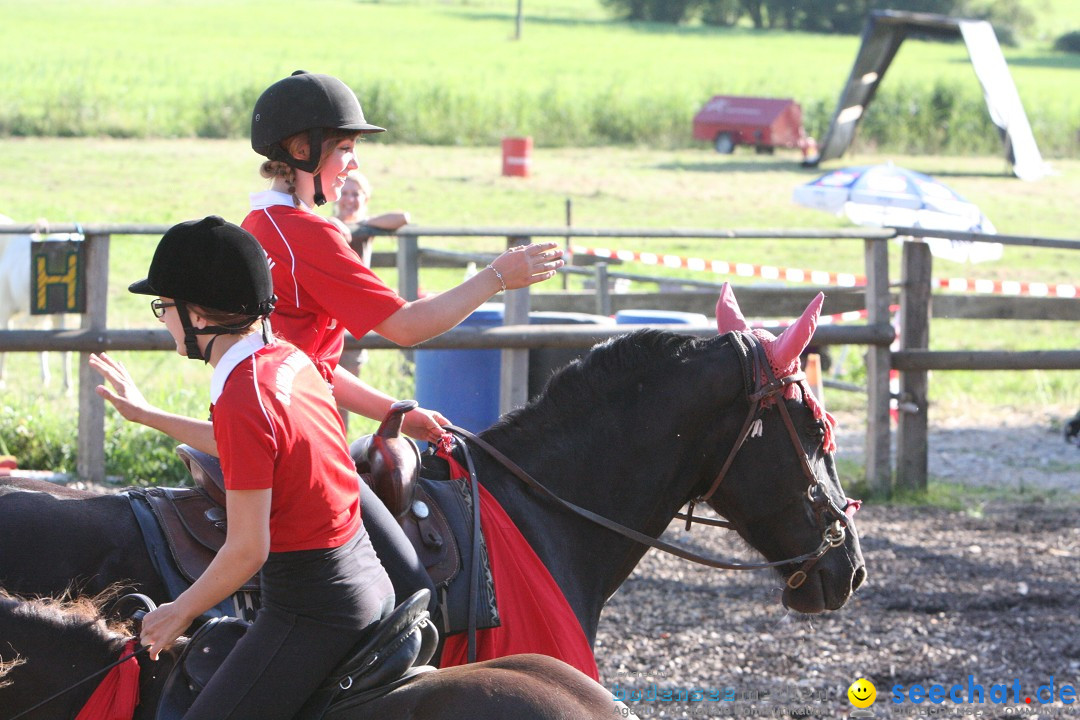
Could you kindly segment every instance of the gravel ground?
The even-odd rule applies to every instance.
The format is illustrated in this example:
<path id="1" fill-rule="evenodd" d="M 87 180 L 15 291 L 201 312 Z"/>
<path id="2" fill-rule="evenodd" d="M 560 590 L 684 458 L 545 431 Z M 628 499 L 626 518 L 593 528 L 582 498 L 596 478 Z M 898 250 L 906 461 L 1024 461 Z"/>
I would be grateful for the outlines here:
<path id="1" fill-rule="evenodd" d="M 865 505 L 858 518 L 869 580 L 840 611 L 816 616 L 801 616 L 780 606 L 781 583 L 775 574 L 716 572 L 652 550 L 609 603 L 601 623 L 597 647 L 602 682 L 609 688 L 645 692 L 645 699 L 627 704 L 641 717 L 846 717 L 853 709 L 845 694 L 852 681 L 864 676 L 878 688 L 874 716 L 1080 717 L 1080 704 L 1040 704 L 1034 693 L 1053 679 L 1056 693 L 1069 684 L 1080 693 L 1080 642 L 1075 615 L 1080 602 L 1080 502 L 1071 492 L 1080 492 L 1080 448 L 1064 443 L 1059 421 L 1013 415 L 988 426 L 978 418 L 957 416 L 931 422 L 930 475 L 956 483 L 1072 491 L 1015 495 L 1022 500 L 992 500 L 962 511 L 905 506 Z M 894 686 L 962 685 L 965 700 L 969 679 L 984 689 L 985 704 L 892 703 Z M 689 536 L 674 522 L 666 537 L 715 553 L 750 558 L 754 555 L 736 538 L 699 526 Z M 856 415 L 841 418 L 840 456 L 860 458 L 863 431 Z M 701 699 L 670 702 L 649 699 L 650 688 L 686 694 L 698 688 Z M 1007 703 L 994 703 L 990 694 L 995 684 L 1009 685 Z M 1013 681 L 1019 681 L 1019 703 L 1013 701 Z M 713 691 L 732 700 L 711 700 Z"/>

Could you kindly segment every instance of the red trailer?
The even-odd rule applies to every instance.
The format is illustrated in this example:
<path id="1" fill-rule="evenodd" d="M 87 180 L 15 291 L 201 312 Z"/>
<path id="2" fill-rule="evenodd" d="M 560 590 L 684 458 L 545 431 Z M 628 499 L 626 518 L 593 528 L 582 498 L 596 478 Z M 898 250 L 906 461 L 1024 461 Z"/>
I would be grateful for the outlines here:
<path id="1" fill-rule="evenodd" d="M 758 152 L 772 152 L 775 147 L 798 148 L 806 155 L 813 146 L 814 141 L 806 135 L 802 125 L 801 105 L 791 99 L 764 98 L 716 95 L 702 107 L 693 119 L 693 138 L 712 142 L 719 153 L 730 154 L 738 144 L 756 147 Z"/>

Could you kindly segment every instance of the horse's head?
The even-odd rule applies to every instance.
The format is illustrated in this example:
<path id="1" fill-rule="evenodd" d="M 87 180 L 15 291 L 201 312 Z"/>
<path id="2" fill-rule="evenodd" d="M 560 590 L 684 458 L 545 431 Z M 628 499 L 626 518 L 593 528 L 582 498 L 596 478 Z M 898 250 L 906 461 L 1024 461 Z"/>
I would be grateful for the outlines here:
<path id="1" fill-rule="evenodd" d="M 717 305 L 717 324 L 721 333 L 737 331 L 744 347 L 749 409 L 743 427 L 717 478 L 703 495 L 711 506 L 733 523 L 738 533 L 770 561 L 794 560 L 778 566 L 785 579 L 784 604 L 798 611 L 810 613 L 840 608 L 865 578 L 865 568 L 853 516 L 859 502 L 848 499 L 840 485 L 833 456 L 835 420 L 825 412 L 803 379 L 798 358 L 813 335 L 824 296 L 819 294 L 799 319 L 778 337 L 762 330 L 752 330 L 744 320 L 729 286 L 725 284 Z"/>

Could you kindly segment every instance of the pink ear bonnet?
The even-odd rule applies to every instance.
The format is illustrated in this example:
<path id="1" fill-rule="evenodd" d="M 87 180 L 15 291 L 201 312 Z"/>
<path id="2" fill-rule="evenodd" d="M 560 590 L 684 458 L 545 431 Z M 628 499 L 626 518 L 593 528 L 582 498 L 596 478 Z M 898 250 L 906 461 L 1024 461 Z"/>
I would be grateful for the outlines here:
<path id="1" fill-rule="evenodd" d="M 788 327 L 777 337 L 770 332 L 761 328 L 751 328 L 746 322 L 729 283 L 724 283 L 716 307 L 717 328 L 721 334 L 732 331 L 750 332 L 762 342 L 770 365 L 777 378 L 787 377 L 801 370 L 799 357 L 810 341 L 815 331 L 824 299 L 824 294 L 819 292 L 796 321 Z M 824 410 L 807 386 L 793 383 L 789 385 L 785 394 L 785 399 L 796 399 L 800 390 L 804 392 L 806 404 L 810 407 L 815 417 L 825 422 L 825 451 L 830 452 L 836 451 L 834 433 L 835 419 Z"/>

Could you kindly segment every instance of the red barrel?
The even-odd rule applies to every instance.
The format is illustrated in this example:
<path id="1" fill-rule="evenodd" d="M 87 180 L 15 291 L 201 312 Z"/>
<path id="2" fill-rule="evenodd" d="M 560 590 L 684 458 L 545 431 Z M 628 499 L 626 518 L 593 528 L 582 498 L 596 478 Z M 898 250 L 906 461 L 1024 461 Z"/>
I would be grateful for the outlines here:
<path id="1" fill-rule="evenodd" d="M 502 139 L 502 175 L 509 176 L 528 177 L 531 163 L 532 137 L 513 137 Z"/>

